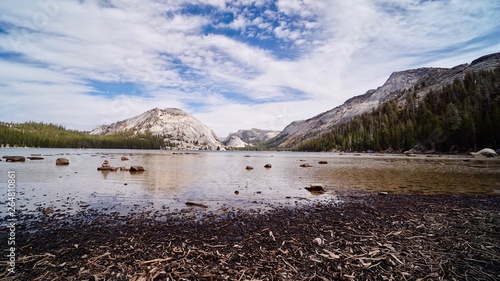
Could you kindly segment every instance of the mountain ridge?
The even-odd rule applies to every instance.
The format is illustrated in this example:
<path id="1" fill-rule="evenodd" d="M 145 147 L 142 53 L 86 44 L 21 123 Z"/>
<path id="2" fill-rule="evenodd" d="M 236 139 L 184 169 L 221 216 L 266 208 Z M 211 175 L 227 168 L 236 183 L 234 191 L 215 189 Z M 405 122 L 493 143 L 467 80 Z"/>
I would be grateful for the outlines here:
<path id="1" fill-rule="evenodd" d="M 331 129 L 335 126 L 344 123 L 357 116 L 374 109 L 388 101 L 394 99 L 400 99 L 405 95 L 406 91 L 412 88 L 417 90 L 417 98 L 424 98 L 429 92 L 440 88 L 444 85 L 451 83 L 458 78 L 463 79 L 467 72 L 475 72 L 483 70 L 490 70 L 500 65 L 500 53 L 493 53 L 478 58 L 474 60 L 469 64 L 461 64 L 451 68 L 425 67 L 393 72 L 382 86 L 375 89 L 371 89 L 361 95 L 355 96 L 347 100 L 341 105 L 312 117 L 304 120 L 294 121 L 284 128 L 282 132 L 268 142 L 272 146 L 283 147 L 292 147 L 302 141 L 310 139 L 318 135 Z"/>

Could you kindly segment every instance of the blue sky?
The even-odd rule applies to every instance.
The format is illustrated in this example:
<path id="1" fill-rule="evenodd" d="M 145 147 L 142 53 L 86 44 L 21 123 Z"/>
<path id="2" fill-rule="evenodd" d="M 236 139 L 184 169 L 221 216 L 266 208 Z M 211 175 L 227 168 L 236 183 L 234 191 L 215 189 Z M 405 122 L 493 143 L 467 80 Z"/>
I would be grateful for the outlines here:
<path id="1" fill-rule="evenodd" d="M 372 0 L 337 1 L 333 0 L 179 0 L 131 1 L 97 0 L 87 1 L 43 0 L 39 1 L 7 0 L 0 3 L 0 120 L 9 122 L 40 121 L 56 123 L 72 129 L 90 130 L 101 124 L 110 123 L 134 116 L 155 107 L 176 107 L 185 110 L 210 127 L 221 137 L 240 129 L 255 128 L 281 130 L 292 121 L 308 118 L 339 105 L 349 98 L 382 85 L 392 72 L 419 67 L 451 67 L 500 50 L 500 2 L 495 0 L 462 1 Z"/>

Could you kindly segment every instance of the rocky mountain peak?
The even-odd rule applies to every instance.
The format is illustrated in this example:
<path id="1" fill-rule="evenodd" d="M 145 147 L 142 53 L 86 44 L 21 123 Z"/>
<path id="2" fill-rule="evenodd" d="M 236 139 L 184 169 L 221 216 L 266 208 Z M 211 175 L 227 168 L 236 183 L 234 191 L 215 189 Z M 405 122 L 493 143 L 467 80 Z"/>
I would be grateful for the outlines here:
<path id="1" fill-rule="evenodd" d="M 90 134 L 99 135 L 106 135 L 127 132 L 139 133 L 150 132 L 153 134 L 163 136 L 165 141 L 165 148 L 170 149 L 207 149 L 209 150 L 222 149 L 223 145 L 212 130 L 191 115 L 178 108 L 169 108 L 161 109 L 156 107 L 137 116 L 108 125 L 102 125 L 90 132 Z"/>
<path id="2" fill-rule="evenodd" d="M 268 140 L 274 137 L 280 133 L 279 131 L 265 130 L 254 128 L 247 130 L 241 129 L 234 133 L 230 133 L 226 139 L 224 140 L 224 144 L 230 147 L 244 147 L 247 145 L 252 145 L 260 143 Z"/>

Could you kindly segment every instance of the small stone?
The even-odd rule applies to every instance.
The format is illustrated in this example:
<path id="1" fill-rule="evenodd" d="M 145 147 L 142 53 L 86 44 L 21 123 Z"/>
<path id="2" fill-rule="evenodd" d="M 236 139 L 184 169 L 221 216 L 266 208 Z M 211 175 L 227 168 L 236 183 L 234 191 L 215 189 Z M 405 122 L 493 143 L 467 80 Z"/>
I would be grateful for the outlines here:
<path id="1" fill-rule="evenodd" d="M 304 188 L 314 194 L 321 194 L 325 192 L 325 190 L 322 184 L 320 183 L 314 183 L 309 186 Z"/>
<path id="2" fill-rule="evenodd" d="M 322 238 L 318 237 L 314 239 L 313 242 L 314 243 L 320 246 L 323 245 L 324 242 Z"/>
<path id="3" fill-rule="evenodd" d="M 54 213 L 54 210 L 52 208 L 48 207 L 49 208 L 44 208 L 42 211 L 43 215 L 48 215 Z"/>

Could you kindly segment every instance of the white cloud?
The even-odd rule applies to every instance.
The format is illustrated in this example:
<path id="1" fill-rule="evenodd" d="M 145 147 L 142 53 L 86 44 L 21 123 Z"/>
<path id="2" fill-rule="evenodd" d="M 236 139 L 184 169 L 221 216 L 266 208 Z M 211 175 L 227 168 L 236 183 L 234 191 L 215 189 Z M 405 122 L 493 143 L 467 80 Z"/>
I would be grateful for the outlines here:
<path id="1" fill-rule="evenodd" d="M 179 107 L 195 114 L 201 121 L 210 125 L 221 135 L 243 128 L 283 129 L 286 120 L 304 119 L 334 107 L 351 97 L 382 84 L 392 71 L 424 66 L 451 66 L 469 61 L 481 55 L 499 50 L 500 40 L 487 37 L 493 32 L 499 32 L 498 16 L 500 5 L 497 1 L 421 1 L 359 0 L 353 1 L 279 0 L 271 10 L 271 0 L 208 1 L 194 0 L 177 1 L 173 0 L 149 1 L 138 3 L 122 0 L 105 5 L 100 1 L 67 1 L 49 0 L 38 1 L 0 1 L 0 27 L 8 32 L 0 34 L 0 95 L 12 97 L 0 106 L 0 121 L 23 121 L 32 120 L 59 123 L 72 128 L 90 129 L 104 122 L 111 122 L 133 116 L 154 107 Z M 97 96 L 88 80 L 118 83 L 136 83 L 138 88 L 132 90 L 133 96 Z M 212 5 L 214 12 L 195 15 L 179 11 L 187 3 L 194 5 Z M 208 35 L 204 27 L 211 24 L 216 28 L 231 28 L 240 32 L 237 37 L 222 33 Z M 224 24 L 214 22 L 217 13 L 233 13 L 234 21 Z M 248 43 L 253 40 L 263 40 L 263 44 Z M 231 98 L 230 93 L 235 93 L 240 98 Z"/>

